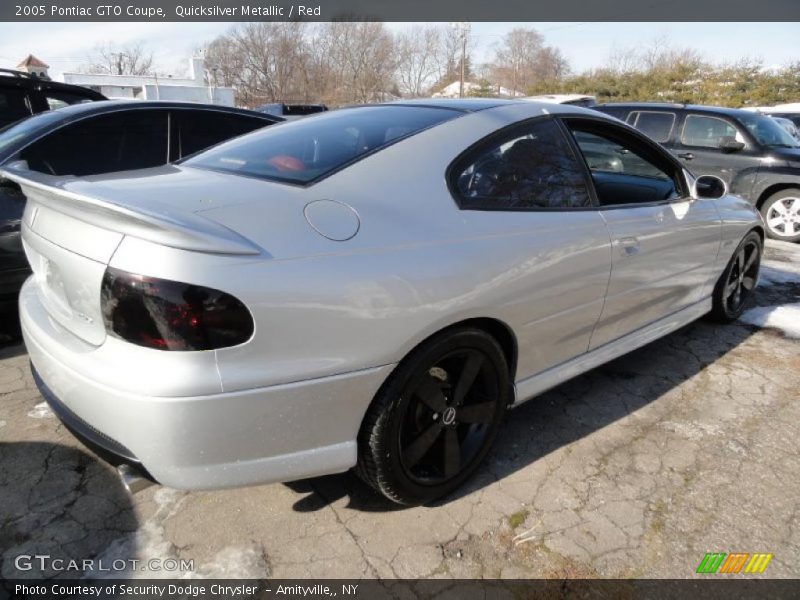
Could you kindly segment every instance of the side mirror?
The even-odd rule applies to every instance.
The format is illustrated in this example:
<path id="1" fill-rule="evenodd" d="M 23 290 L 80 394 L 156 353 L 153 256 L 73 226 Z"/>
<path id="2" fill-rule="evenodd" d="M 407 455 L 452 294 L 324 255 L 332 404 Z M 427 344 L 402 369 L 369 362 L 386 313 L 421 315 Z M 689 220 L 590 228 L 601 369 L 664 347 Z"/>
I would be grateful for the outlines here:
<path id="1" fill-rule="evenodd" d="M 745 144 L 736 140 L 734 136 L 726 136 L 721 138 L 719 144 L 719 148 L 724 152 L 730 153 L 743 150 L 745 148 Z"/>
<path id="2" fill-rule="evenodd" d="M 709 175 L 704 175 L 697 178 L 694 182 L 692 192 L 692 196 L 696 199 L 717 199 L 723 197 L 727 192 L 727 186 L 723 180 L 717 177 Z"/>

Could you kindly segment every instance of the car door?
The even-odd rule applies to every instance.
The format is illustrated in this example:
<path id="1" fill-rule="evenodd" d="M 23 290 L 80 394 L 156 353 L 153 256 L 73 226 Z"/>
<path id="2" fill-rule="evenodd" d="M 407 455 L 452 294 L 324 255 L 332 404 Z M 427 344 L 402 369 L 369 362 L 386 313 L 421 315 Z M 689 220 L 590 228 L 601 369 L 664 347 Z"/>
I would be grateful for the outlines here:
<path id="1" fill-rule="evenodd" d="M 172 161 L 183 158 L 219 143 L 269 125 L 274 122 L 266 118 L 216 110 L 202 109 L 177 109 L 172 112 L 173 125 L 172 129 L 173 141 L 171 145 L 173 149 Z"/>
<path id="2" fill-rule="evenodd" d="M 730 188 L 734 187 L 741 191 L 737 183 L 747 171 L 757 171 L 761 163 L 762 153 L 745 129 L 728 117 L 688 112 L 685 117 L 680 136 L 673 151 L 688 170 L 696 176 L 713 175 L 722 179 Z M 719 146 L 725 139 L 743 143 L 744 147 L 738 150 L 724 149 Z"/>
<path id="3" fill-rule="evenodd" d="M 60 175 L 74 175 L 79 176 L 160 166 L 168 162 L 168 110 L 137 108 L 90 116 L 66 125 L 38 140 L 21 151 L 17 158 L 26 161 L 31 170 Z"/>
<path id="4" fill-rule="evenodd" d="M 588 167 L 602 215 L 610 234 L 612 270 L 603 311 L 591 338 L 590 348 L 597 348 L 701 300 L 709 294 L 721 237 L 721 222 L 714 203 L 691 199 L 679 164 L 657 145 L 621 126 L 592 119 L 564 119 Z"/>
<path id="5" fill-rule="evenodd" d="M 589 192 L 585 170 L 556 119 L 547 117 L 533 120 L 491 136 L 467 152 L 450 170 L 450 188 L 464 214 L 463 223 L 477 239 L 486 240 L 485 256 L 501 271 L 496 279 L 505 281 L 502 298 L 498 298 L 495 308 L 515 330 L 518 346 L 518 381 L 587 352 L 592 331 L 600 315 L 611 268 L 610 239 L 604 222 Z"/>

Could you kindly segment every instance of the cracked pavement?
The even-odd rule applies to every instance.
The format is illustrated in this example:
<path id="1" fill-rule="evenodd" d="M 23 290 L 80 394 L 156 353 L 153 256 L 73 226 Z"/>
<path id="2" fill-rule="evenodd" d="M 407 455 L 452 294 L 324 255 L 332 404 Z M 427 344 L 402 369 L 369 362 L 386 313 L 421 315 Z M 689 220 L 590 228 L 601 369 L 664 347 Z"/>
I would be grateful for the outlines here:
<path id="1" fill-rule="evenodd" d="M 0 572 L 3 577 L 74 576 L 79 573 L 15 569 L 14 558 L 24 553 L 83 559 L 193 560 L 193 569 L 180 572 L 125 570 L 127 576 L 408 578 L 537 577 L 691 577 L 706 552 L 767 552 L 775 554 L 763 577 L 800 578 L 800 341 L 789 331 L 740 323 L 724 326 L 701 321 L 562 385 L 509 413 L 492 452 L 474 478 L 454 495 L 428 507 L 400 508 L 383 501 L 351 474 L 218 492 L 186 492 L 154 487 L 129 498 L 112 469 L 85 450 L 53 416 L 35 389 L 23 346 L 11 344 L 0 350 Z M 800 302 L 800 246 L 770 242 L 756 303 L 762 307 L 792 306 Z M 86 576 L 106 576 L 87 567 Z"/>

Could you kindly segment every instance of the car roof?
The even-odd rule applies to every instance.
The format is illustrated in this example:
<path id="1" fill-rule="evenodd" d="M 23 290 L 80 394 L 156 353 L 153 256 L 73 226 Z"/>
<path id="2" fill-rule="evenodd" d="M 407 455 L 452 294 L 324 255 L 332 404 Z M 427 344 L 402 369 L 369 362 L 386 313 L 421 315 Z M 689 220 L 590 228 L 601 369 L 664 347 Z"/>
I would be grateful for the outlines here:
<path id="1" fill-rule="evenodd" d="M 250 110 L 218 105 L 178 101 L 105 100 L 68 105 L 50 112 L 63 116 L 64 120 L 68 120 L 80 116 L 91 114 L 98 114 L 120 110 L 150 108 L 184 108 L 200 110 L 213 110 L 247 115 L 266 119 L 281 120 L 280 117 Z"/>
<path id="2" fill-rule="evenodd" d="M 48 90 L 55 90 L 68 92 L 84 96 L 88 99 L 99 100 L 107 99 L 100 93 L 84 86 L 55 81 L 50 79 L 35 77 L 27 73 L 8 69 L 0 69 L 0 87 L 4 84 L 13 84 L 14 87 L 23 87 L 27 89 L 31 89 L 40 88 Z"/>
<path id="3" fill-rule="evenodd" d="M 401 100 L 383 103 L 385 105 L 403 106 L 401 105 L 452 109 L 464 112 L 473 112 L 493 108 L 504 105 L 517 104 L 521 101 L 508 99 L 486 98 L 419 98 L 420 99 Z"/>
<path id="4" fill-rule="evenodd" d="M 651 109 L 660 110 L 690 110 L 694 112 L 699 112 L 713 114 L 719 114 L 733 117 L 744 116 L 752 116 L 754 112 L 743 109 L 713 106 L 676 103 L 627 102 L 629 103 L 608 103 L 600 104 L 594 107 L 595 109 L 612 108 L 634 109 L 647 110 Z"/>

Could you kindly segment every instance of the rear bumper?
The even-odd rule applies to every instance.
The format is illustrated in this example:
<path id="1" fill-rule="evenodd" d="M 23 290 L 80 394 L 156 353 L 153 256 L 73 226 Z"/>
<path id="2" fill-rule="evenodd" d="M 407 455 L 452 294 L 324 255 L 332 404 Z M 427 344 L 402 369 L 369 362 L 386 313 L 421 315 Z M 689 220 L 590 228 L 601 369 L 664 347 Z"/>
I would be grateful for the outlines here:
<path id="1" fill-rule="evenodd" d="M 137 463 L 162 485 L 182 489 L 211 489 L 290 480 L 344 471 L 356 463 L 356 437 L 365 409 L 394 365 L 298 382 L 242 391 L 162 396 L 137 392 L 107 384 L 108 376 L 95 377 L 98 365 L 114 363 L 113 352 L 120 352 L 117 362 L 127 370 L 125 379 L 138 378 L 144 390 L 153 387 L 145 383 L 166 353 L 151 349 L 149 361 L 139 354 L 134 362 L 117 345 L 88 346 L 52 322 L 41 308 L 33 285 L 25 284 L 20 297 L 22 331 L 38 385 L 56 413 L 78 437 L 125 462 Z M 168 389 L 179 391 L 180 381 L 163 383 Z M 187 360 L 209 353 L 184 353 Z"/>

